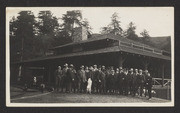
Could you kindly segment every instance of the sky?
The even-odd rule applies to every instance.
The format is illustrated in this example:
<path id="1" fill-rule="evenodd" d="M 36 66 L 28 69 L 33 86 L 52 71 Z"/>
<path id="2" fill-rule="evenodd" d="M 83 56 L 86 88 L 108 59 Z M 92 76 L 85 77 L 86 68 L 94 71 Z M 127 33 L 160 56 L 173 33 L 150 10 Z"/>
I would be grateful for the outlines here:
<path id="1" fill-rule="evenodd" d="M 131 22 L 135 23 L 136 29 L 136 34 L 141 37 L 140 33 L 145 29 L 149 32 L 149 35 L 153 37 L 162 36 L 173 36 L 174 34 L 174 8 L 172 7 L 18 7 L 20 8 L 16 7 L 10 8 L 9 6 L 6 10 L 7 18 L 12 18 L 12 16 L 17 16 L 20 11 L 30 10 L 35 14 L 33 15 L 37 16 L 39 11 L 45 11 L 50 10 L 53 14 L 55 16 L 58 18 L 61 18 L 63 14 L 66 14 L 66 11 L 77 10 L 81 10 L 82 12 L 83 19 L 86 18 L 89 22 L 90 26 L 93 28 L 92 31 L 94 33 L 100 33 L 101 28 L 107 26 L 111 21 L 111 17 L 114 12 L 118 13 L 119 19 L 121 22 L 121 26 L 123 30 L 127 29 L 128 24 Z"/>

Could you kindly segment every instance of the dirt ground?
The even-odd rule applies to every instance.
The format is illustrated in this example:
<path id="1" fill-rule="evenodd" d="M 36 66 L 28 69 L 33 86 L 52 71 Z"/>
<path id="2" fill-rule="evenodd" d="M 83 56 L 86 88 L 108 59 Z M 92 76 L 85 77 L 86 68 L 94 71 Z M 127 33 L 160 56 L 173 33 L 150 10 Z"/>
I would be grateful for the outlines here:
<path id="1" fill-rule="evenodd" d="M 151 100 L 147 100 L 147 97 L 137 97 L 139 96 L 134 97 L 130 96 L 126 96 L 114 94 L 113 95 L 107 94 L 93 94 L 75 93 L 66 93 L 54 92 L 50 92 L 44 91 L 46 92 L 42 93 L 36 90 L 29 90 L 28 92 L 24 92 L 20 89 L 16 88 L 11 88 L 11 93 L 10 91 L 11 98 L 11 102 L 14 103 L 136 103 L 134 102 L 139 103 L 145 102 L 148 103 L 163 103 L 170 102 L 169 100 L 156 98 L 152 98 Z"/>

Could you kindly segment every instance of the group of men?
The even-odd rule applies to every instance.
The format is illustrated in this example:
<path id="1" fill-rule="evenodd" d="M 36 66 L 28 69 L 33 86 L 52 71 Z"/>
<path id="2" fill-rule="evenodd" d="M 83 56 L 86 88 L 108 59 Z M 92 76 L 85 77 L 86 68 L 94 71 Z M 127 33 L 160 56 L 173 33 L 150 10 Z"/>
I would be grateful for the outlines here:
<path id="1" fill-rule="evenodd" d="M 114 94 L 129 95 L 136 96 L 137 94 L 141 97 L 144 91 L 146 92 L 147 91 L 149 96 L 149 100 L 151 98 L 152 78 L 149 73 L 148 70 L 143 71 L 142 69 L 135 69 L 131 68 L 130 70 L 126 69 L 121 68 L 123 67 L 116 68 L 115 71 L 113 66 L 107 68 L 104 66 L 99 66 L 95 65 L 91 66 L 83 66 L 83 64 L 77 72 L 72 64 L 68 65 L 66 62 L 63 69 L 59 65 L 58 68 L 55 72 L 55 90 L 58 91 L 61 89 L 62 93 L 64 88 L 66 92 L 86 92 L 87 87 L 88 83 L 88 79 L 92 80 L 92 85 L 91 87 L 92 93 L 107 93 Z M 145 92 L 145 95 L 146 97 L 146 93 Z"/>

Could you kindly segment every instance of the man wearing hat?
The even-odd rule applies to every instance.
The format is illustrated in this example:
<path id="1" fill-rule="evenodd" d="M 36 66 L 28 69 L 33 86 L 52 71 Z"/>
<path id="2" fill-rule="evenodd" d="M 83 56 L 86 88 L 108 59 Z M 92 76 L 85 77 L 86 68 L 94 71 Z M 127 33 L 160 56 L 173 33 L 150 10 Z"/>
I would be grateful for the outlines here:
<path id="1" fill-rule="evenodd" d="M 93 77 L 93 67 L 91 65 L 89 68 L 89 73 L 87 77 L 88 78 L 86 79 L 91 78 L 92 81 Z"/>
<path id="2" fill-rule="evenodd" d="M 119 72 L 118 76 L 119 75 L 117 78 L 118 83 L 117 84 L 118 87 L 117 87 L 120 94 L 123 94 L 122 83 L 123 82 L 122 78 L 123 74 L 123 69 L 122 68 L 118 68 L 120 69 Z M 125 72 L 127 70 L 125 69 L 124 69 Z"/>
<path id="3" fill-rule="evenodd" d="M 75 72 L 74 68 L 73 64 L 70 64 L 69 69 L 67 71 L 67 83 L 68 91 L 71 92 L 73 88 L 74 93 L 75 91 L 75 83 L 76 75 L 75 77 L 76 71 Z"/>
<path id="4" fill-rule="evenodd" d="M 142 69 L 139 69 L 139 73 L 137 77 L 137 89 L 140 91 L 138 92 L 140 96 L 142 96 L 144 85 L 144 76 L 142 72 Z"/>
<path id="5" fill-rule="evenodd" d="M 97 87 L 98 89 L 97 85 L 98 87 L 98 72 L 97 65 L 95 63 L 93 73 L 92 86 L 92 90 L 93 92 L 97 92 Z"/>
<path id="6" fill-rule="evenodd" d="M 102 92 L 105 93 L 106 93 L 106 78 L 107 72 L 105 66 L 103 64 L 102 69 L 102 74 L 101 78 L 102 84 Z"/>
<path id="7" fill-rule="evenodd" d="M 78 71 L 76 76 L 76 80 L 77 88 L 78 92 L 81 92 L 81 74 L 80 73 L 81 69 L 79 70 Z M 80 68 L 81 68 L 81 67 L 80 66 Z"/>
<path id="8" fill-rule="evenodd" d="M 75 76 L 73 77 L 75 78 L 71 77 L 73 78 L 72 81 L 73 79 L 72 87 L 74 90 L 75 93 L 78 85 L 77 84 L 77 72 L 74 66 L 75 65 L 72 65 L 72 69 Z"/>
<path id="9" fill-rule="evenodd" d="M 87 65 L 85 68 L 85 73 L 87 80 L 89 76 L 89 67 Z"/>
<path id="10" fill-rule="evenodd" d="M 80 68 L 79 72 L 77 73 L 80 75 L 78 75 L 80 78 L 80 83 L 81 81 L 80 88 L 80 92 L 86 92 L 86 88 L 87 80 L 84 69 L 84 68 L 83 64 Z"/>
<path id="11" fill-rule="evenodd" d="M 135 96 L 137 92 L 137 79 L 138 73 L 138 69 L 135 69 L 135 72 L 132 77 L 132 90 L 133 94 L 132 92 L 133 96 Z"/>
<path id="12" fill-rule="evenodd" d="M 67 76 L 68 64 L 66 63 L 65 62 L 64 67 L 62 71 L 62 76 L 63 74 L 62 79 L 63 87 L 67 88 L 66 89 L 66 92 L 68 90 L 67 85 L 68 85 L 67 82 Z"/>
<path id="13" fill-rule="evenodd" d="M 62 83 L 61 84 L 62 80 L 61 82 L 62 74 L 61 66 L 58 66 L 57 70 L 55 72 L 55 90 L 59 91 L 59 87 L 61 87 L 61 91 L 62 89 L 61 85 Z"/>
<path id="14" fill-rule="evenodd" d="M 152 97 L 151 95 L 152 87 L 152 78 L 150 74 L 151 73 L 148 73 L 146 79 L 145 85 L 146 89 L 148 92 L 149 99 L 148 97 L 149 101 Z"/>
<path id="15" fill-rule="evenodd" d="M 102 75 L 103 77 L 102 73 L 101 66 L 98 67 L 97 76 L 97 91 L 98 93 L 102 91 Z"/>
<path id="16" fill-rule="evenodd" d="M 118 79 L 120 75 L 120 73 L 119 68 L 116 68 L 115 77 L 114 82 L 115 86 L 114 84 L 115 90 L 116 94 L 119 90 L 119 79 Z"/>
<path id="17" fill-rule="evenodd" d="M 133 92 L 133 80 L 134 72 L 133 74 L 133 69 L 132 67 L 129 71 L 127 78 L 129 78 L 127 80 L 128 90 L 130 93 L 131 95 Z"/>
<path id="18" fill-rule="evenodd" d="M 115 70 L 111 70 L 111 73 L 109 79 L 110 77 L 110 93 L 114 93 L 115 91 Z"/>
<path id="19" fill-rule="evenodd" d="M 122 90 L 122 94 L 127 95 L 128 95 L 128 93 L 129 89 L 128 91 L 129 87 L 128 80 L 130 75 L 126 72 L 128 72 L 125 68 L 121 74 L 121 78 Z"/>
<path id="20" fill-rule="evenodd" d="M 123 70 L 123 69 L 120 65 L 119 70 Z"/>
<path id="21" fill-rule="evenodd" d="M 106 74 L 106 92 L 110 92 L 110 86 L 111 88 L 110 84 L 110 80 L 111 68 L 109 67 L 107 67 Z"/>
<path id="22" fill-rule="evenodd" d="M 148 70 L 146 70 L 148 69 L 144 70 L 143 76 L 144 74 L 144 80 L 146 80 L 148 75 Z M 145 81 L 144 83 L 144 87 L 146 85 Z"/>
<path id="23" fill-rule="evenodd" d="M 99 70 L 97 69 L 97 65 L 95 63 L 94 67 L 94 71 L 95 71 Z"/>

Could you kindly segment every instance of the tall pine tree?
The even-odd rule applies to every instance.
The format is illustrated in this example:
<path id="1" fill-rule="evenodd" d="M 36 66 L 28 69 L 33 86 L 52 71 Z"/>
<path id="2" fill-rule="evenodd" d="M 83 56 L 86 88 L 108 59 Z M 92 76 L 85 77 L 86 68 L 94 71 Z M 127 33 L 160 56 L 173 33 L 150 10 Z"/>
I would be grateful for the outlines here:
<path id="1" fill-rule="evenodd" d="M 18 60 L 30 59 L 30 58 L 34 57 L 34 41 L 35 25 L 36 21 L 35 20 L 34 14 L 30 11 L 21 11 L 17 17 L 18 18 L 14 18 L 14 16 L 10 22 L 10 38 L 11 58 L 12 62 L 14 59 L 15 61 Z"/>
<path id="2" fill-rule="evenodd" d="M 55 46 L 55 44 L 58 32 L 59 32 L 59 26 L 58 19 L 54 16 L 53 15 L 51 11 L 40 11 L 38 15 L 38 22 L 37 26 L 38 30 L 38 36 L 37 36 L 39 40 L 39 44 L 41 49 L 40 51 L 42 55 L 46 55 L 45 54 L 48 50 L 50 48 L 54 46 Z"/>
<path id="3" fill-rule="evenodd" d="M 130 22 L 128 26 L 128 28 L 126 32 L 126 38 L 134 40 L 139 40 L 138 36 L 135 31 L 136 29 L 136 27 L 134 23 L 132 22 Z"/>
<path id="4" fill-rule="evenodd" d="M 112 33 L 116 35 L 122 35 L 123 29 L 122 29 L 120 24 L 121 22 L 119 19 L 118 13 L 115 12 L 115 14 L 114 12 L 111 18 L 111 22 L 108 26 L 104 27 L 101 28 L 101 34 L 105 34 Z"/>

